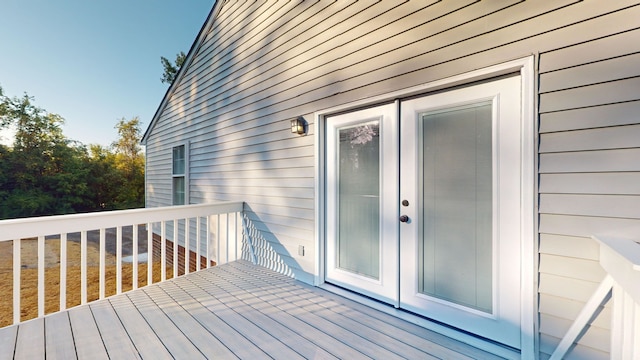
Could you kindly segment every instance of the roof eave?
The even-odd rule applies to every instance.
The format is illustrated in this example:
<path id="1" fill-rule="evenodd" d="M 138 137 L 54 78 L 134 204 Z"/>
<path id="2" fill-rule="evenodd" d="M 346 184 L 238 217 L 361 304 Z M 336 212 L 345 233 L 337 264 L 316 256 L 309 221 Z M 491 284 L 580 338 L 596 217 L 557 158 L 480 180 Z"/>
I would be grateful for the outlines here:
<path id="1" fill-rule="evenodd" d="M 141 138 L 141 144 L 146 145 L 150 134 L 165 108 L 169 100 L 177 88 L 183 77 L 186 72 L 186 69 L 190 66 L 197 51 L 203 43 L 207 33 L 207 29 L 211 28 L 216 17 L 225 1 L 221 1 L 215 0 L 211 10 L 206 20 L 200 30 L 187 55 L 183 64 L 176 75 L 175 79 L 167 90 L 149 125 Z"/>

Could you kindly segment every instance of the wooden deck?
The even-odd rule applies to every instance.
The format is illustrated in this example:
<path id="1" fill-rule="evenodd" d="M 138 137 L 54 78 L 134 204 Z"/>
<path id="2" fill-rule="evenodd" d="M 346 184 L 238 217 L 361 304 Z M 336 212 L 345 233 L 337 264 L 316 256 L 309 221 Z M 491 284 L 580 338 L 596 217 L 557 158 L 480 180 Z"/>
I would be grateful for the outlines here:
<path id="1" fill-rule="evenodd" d="M 244 261 L 238 261 L 198 272 L 17 325 L 0 329 L 0 359 L 133 359 L 137 358 L 170 359 L 240 358 L 245 359 L 356 359 L 365 358 L 388 359 L 494 359 L 493 355 L 326 291 L 300 282 Z"/>

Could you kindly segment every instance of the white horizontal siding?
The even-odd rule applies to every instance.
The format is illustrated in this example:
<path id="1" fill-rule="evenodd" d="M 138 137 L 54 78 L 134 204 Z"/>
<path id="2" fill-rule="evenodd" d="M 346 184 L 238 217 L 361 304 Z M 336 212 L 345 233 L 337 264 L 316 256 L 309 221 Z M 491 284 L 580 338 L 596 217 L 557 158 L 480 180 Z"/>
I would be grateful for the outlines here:
<path id="1" fill-rule="evenodd" d="M 544 113 L 540 115 L 540 134 L 560 131 L 597 128 L 622 125 L 637 124 L 637 118 L 636 114 L 640 112 L 640 101 L 632 101 L 630 102 L 616 103 L 593 107 L 588 107 L 549 113 Z"/>
<path id="2" fill-rule="evenodd" d="M 589 238 L 549 234 L 540 234 L 540 244 L 539 248 L 540 254 L 547 254 L 565 257 L 579 258 L 580 259 L 598 261 L 599 259 L 599 246 Z"/>
<path id="3" fill-rule="evenodd" d="M 539 67 L 540 111 L 539 165 L 540 221 L 540 313 L 541 353 L 550 354 L 562 336 L 562 332 L 577 315 L 573 309 L 580 309 L 588 298 L 590 289 L 595 288 L 605 274 L 598 262 L 598 246 L 589 237 L 593 235 L 604 234 L 620 237 L 636 237 L 640 230 L 640 120 L 636 115 L 640 109 L 640 69 L 637 65 L 640 60 L 640 34 L 637 21 L 629 21 L 624 23 L 603 25 L 609 35 L 596 29 L 586 32 L 594 38 L 541 54 Z M 576 358 L 600 359 L 607 358 L 610 345 L 610 313 L 609 306 L 596 318 L 570 355 Z M 636 6 L 626 11 L 617 13 L 623 16 L 630 16 L 638 10 Z M 613 19 L 615 13 L 601 17 Z"/>
<path id="4" fill-rule="evenodd" d="M 603 172 L 599 173 L 581 172 L 576 173 L 550 173 L 540 174 L 540 184 L 539 188 L 541 193 L 550 194 L 596 194 L 619 195 L 640 195 L 640 172 Z M 613 188 L 611 184 L 617 184 Z"/>
<path id="5" fill-rule="evenodd" d="M 540 199 L 540 212 L 547 214 L 562 214 L 614 218 L 640 219 L 640 196 L 636 195 L 600 194 L 602 195 L 582 194 L 541 194 Z"/>
<path id="6" fill-rule="evenodd" d="M 294 2 L 284 1 L 225 1 L 181 80 L 147 138 L 147 206 L 171 204 L 171 147 L 190 140 L 190 198 L 192 202 L 246 200 L 250 221 L 264 235 L 266 247 L 276 252 L 295 273 L 308 277 L 315 269 L 314 219 L 315 165 L 313 136 L 300 136 L 289 133 L 289 120 L 303 114 L 309 122 L 309 135 L 318 131 L 311 115 L 316 111 L 391 92 L 525 56 L 539 53 L 539 132 L 540 325 L 542 358 L 546 357 L 576 313 L 561 310 L 574 303 L 578 308 L 591 294 L 603 274 L 597 263 L 597 248 L 588 237 L 597 233 L 627 235 L 640 229 L 637 198 L 640 194 L 640 120 L 640 74 L 638 67 L 640 44 L 640 6 L 634 1 L 599 2 L 566 0 L 560 1 L 418 1 L 392 2 L 368 0 L 338 2 L 329 0 Z M 601 318 L 568 357 L 606 358 L 609 332 Z M 296 253 L 299 245 L 305 246 L 305 257 Z"/>

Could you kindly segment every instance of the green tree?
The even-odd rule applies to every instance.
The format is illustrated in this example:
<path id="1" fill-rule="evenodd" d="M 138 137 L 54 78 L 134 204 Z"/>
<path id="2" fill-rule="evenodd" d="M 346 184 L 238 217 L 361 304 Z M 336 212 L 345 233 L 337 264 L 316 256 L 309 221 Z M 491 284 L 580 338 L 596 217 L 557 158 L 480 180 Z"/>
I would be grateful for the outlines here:
<path id="1" fill-rule="evenodd" d="M 0 85 L 0 129 L 4 128 L 5 127 L 9 124 L 8 119 L 6 116 L 8 111 L 8 105 L 5 98 L 2 87 Z"/>
<path id="2" fill-rule="evenodd" d="M 172 84 L 178 72 L 184 63 L 186 59 L 186 55 L 182 51 L 176 55 L 175 63 L 174 61 L 173 65 L 170 60 L 162 56 L 161 57 L 161 61 L 164 71 L 164 72 L 160 82 L 165 83 Z"/>
<path id="3" fill-rule="evenodd" d="M 64 120 L 61 116 L 50 113 L 34 105 L 33 98 L 27 95 L 10 98 L 4 95 L 0 87 L 0 129 L 11 125 L 16 131 L 12 148 L 0 144 L 0 218 L 10 218 L 132 208 L 144 206 L 144 160 L 139 143 L 140 133 L 140 121 L 136 116 L 130 120 L 121 119 L 117 123 L 119 138 L 110 148 L 94 144 L 87 147 L 80 143 L 67 139 L 61 130 Z"/>
<path id="4" fill-rule="evenodd" d="M 118 204 L 116 200 L 120 189 L 124 182 L 117 169 L 116 164 L 116 156 L 109 148 L 96 144 L 89 145 L 89 157 L 87 165 L 89 173 L 87 185 L 90 190 L 89 200 L 93 210 L 113 210 L 118 209 Z"/>
<path id="5" fill-rule="evenodd" d="M 141 153 L 141 149 L 139 143 L 141 135 L 141 124 L 138 117 L 134 117 L 128 121 L 124 118 L 119 120 L 115 127 L 118 131 L 119 137 L 117 141 L 112 144 L 115 151 L 115 165 L 121 176 L 124 181 L 116 198 L 116 206 L 119 208 L 133 208 L 144 207 L 144 157 Z"/>
<path id="6" fill-rule="evenodd" d="M 26 95 L 10 98 L 2 95 L 0 102 L 2 111 L 1 122 L 2 126 L 13 125 L 16 131 L 12 149 L 5 149 L 2 155 L 2 167 L 8 171 L 3 178 L 2 209 L 0 213 L 3 217 L 19 217 L 69 213 L 86 208 L 85 196 L 87 192 L 86 181 L 87 174 L 83 166 L 83 159 L 87 157 L 84 147 L 65 138 L 62 132 L 63 118 L 56 114 L 49 113 L 33 104 L 33 98 Z"/>

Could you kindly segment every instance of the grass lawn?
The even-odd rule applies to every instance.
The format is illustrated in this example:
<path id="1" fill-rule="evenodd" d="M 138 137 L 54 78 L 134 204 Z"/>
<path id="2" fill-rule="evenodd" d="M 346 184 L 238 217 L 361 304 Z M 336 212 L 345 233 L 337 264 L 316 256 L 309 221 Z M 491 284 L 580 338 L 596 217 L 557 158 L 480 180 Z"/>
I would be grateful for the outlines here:
<path id="1" fill-rule="evenodd" d="M 37 281 L 37 240 L 22 240 L 21 245 L 21 317 L 22 321 L 37 317 L 37 294 L 38 290 Z M 51 313 L 59 310 L 60 288 L 60 241 L 55 239 L 45 241 L 45 313 Z M 13 260 L 12 241 L 0 242 L 0 290 L 3 294 L 0 298 L 0 327 L 12 324 L 13 316 L 13 272 L 12 268 Z M 66 301 L 67 307 L 79 305 L 81 300 L 80 289 L 81 285 L 80 252 L 80 244 L 73 241 L 67 241 L 67 274 Z M 99 248 L 94 244 L 89 243 L 87 247 L 88 280 L 87 291 L 88 301 L 99 299 Z M 116 260 L 114 255 L 106 254 L 105 261 L 106 297 L 116 293 Z M 133 268 L 132 264 L 123 263 L 122 270 L 122 290 L 126 291 L 132 289 Z M 138 287 L 145 286 L 147 282 L 147 263 L 139 265 Z M 161 277 L 160 261 L 154 261 L 152 266 L 153 272 L 153 282 L 159 282 Z M 167 266 L 167 278 L 171 278 L 173 274 L 172 268 Z"/>

